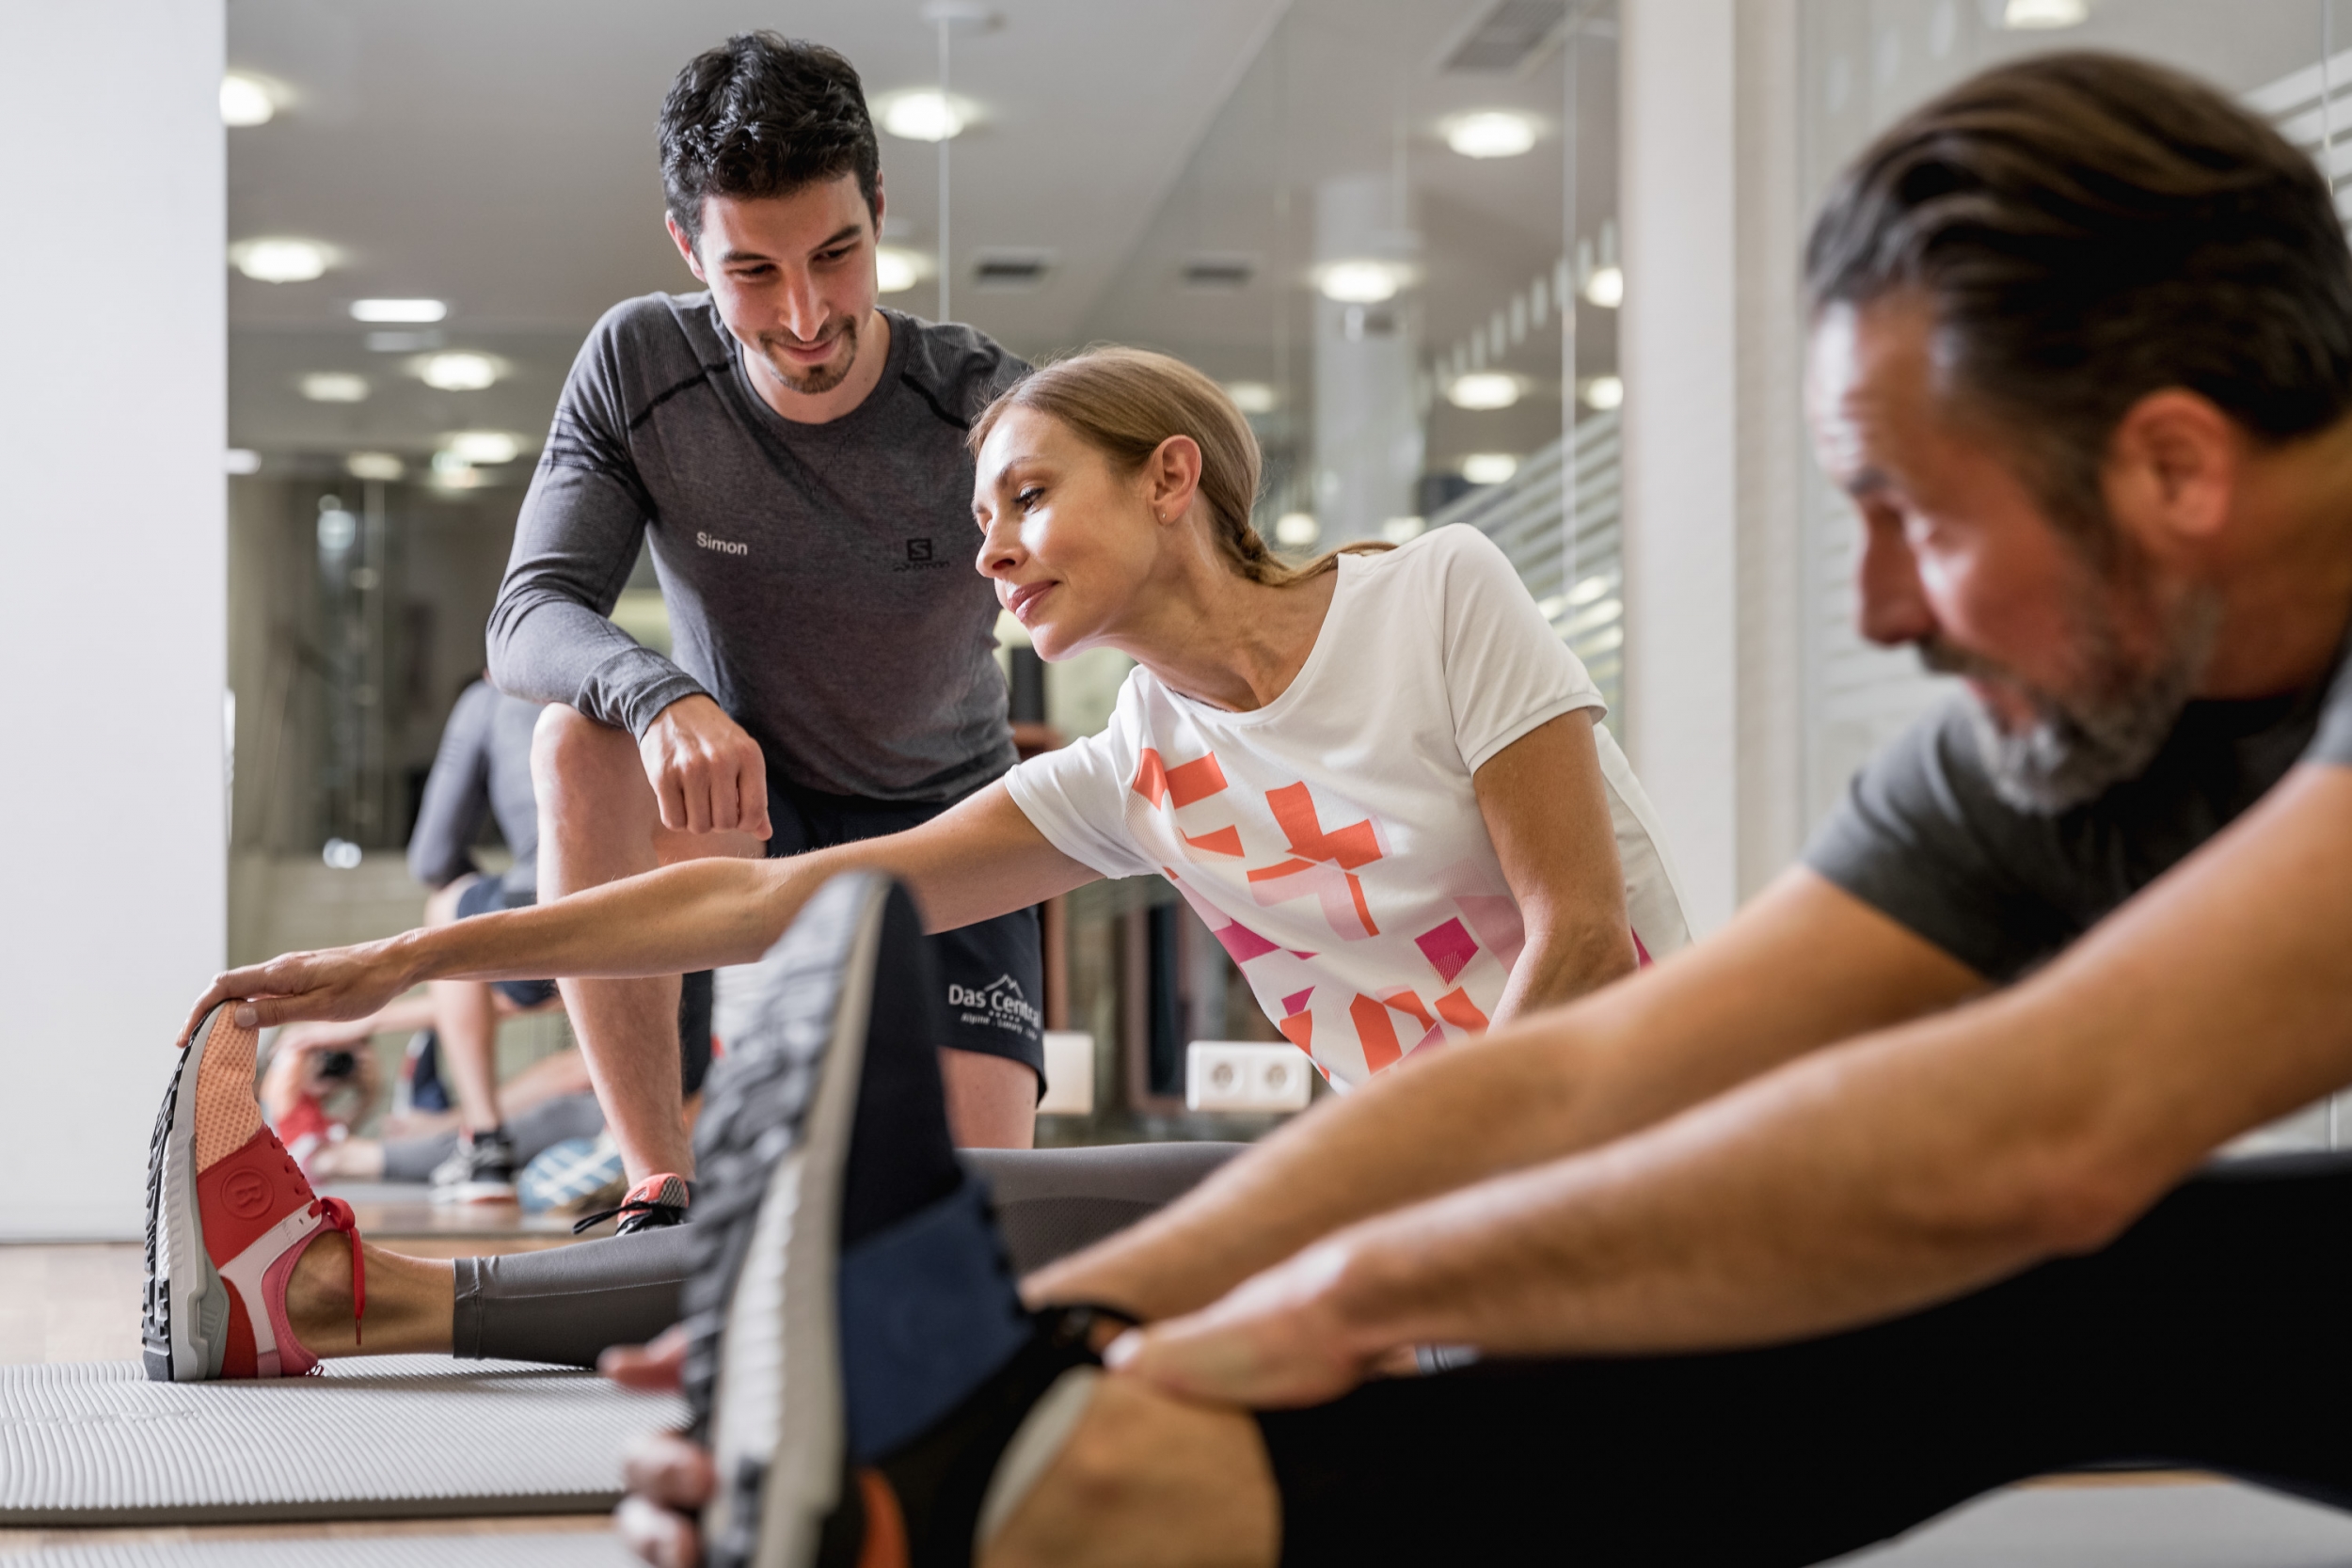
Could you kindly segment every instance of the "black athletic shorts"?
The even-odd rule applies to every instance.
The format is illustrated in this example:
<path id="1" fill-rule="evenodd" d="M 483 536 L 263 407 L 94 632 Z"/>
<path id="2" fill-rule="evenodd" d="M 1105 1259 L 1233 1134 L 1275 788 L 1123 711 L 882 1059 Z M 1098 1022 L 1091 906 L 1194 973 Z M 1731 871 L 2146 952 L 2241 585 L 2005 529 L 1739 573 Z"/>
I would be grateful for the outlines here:
<path id="1" fill-rule="evenodd" d="M 1038 911 L 1031 908 L 930 937 L 949 1018 L 947 1043 L 951 1048 L 1013 1059 L 1029 1068 L 1043 1086 L 1041 939 Z M 768 801 L 774 833 L 767 847 L 771 859 L 905 831 L 930 819 L 957 802 L 888 802 L 823 794 L 782 784 L 771 767 Z"/>

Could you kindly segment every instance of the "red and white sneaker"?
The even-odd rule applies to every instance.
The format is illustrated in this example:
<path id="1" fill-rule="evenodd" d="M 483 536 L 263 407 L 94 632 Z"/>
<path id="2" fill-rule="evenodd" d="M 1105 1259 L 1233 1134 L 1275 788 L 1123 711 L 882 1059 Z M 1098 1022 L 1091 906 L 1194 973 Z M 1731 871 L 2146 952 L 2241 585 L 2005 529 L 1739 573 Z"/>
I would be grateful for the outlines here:
<path id="1" fill-rule="evenodd" d="M 300 1375 L 319 1365 L 294 1336 L 285 1304 L 286 1286 L 300 1257 L 322 1233 L 337 1229 L 349 1237 L 356 1314 L 364 1311 L 364 1266 L 351 1210 L 342 1199 L 320 1197 L 265 1121 L 254 1091 L 257 1032 L 237 1026 L 227 1004 L 208 1015 L 184 1050 L 165 1097 L 151 1146 L 143 1359 L 151 1381 L 183 1381 Z"/>

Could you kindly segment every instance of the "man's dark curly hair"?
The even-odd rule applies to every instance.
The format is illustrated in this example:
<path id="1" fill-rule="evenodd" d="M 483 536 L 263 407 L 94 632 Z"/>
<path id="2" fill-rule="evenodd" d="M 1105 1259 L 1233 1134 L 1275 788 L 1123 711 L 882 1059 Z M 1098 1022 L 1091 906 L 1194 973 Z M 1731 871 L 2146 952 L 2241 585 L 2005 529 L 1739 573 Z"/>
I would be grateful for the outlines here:
<path id="1" fill-rule="evenodd" d="M 2352 261 L 2328 187 L 2312 161 L 2261 119 L 2201 82 L 2150 63 L 2090 52 L 2035 57 L 1981 73 L 1902 119 L 1851 166 L 1828 198 L 1806 247 L 1806 291 L 1814 311 L 1915 289 L 1934 311 L 1939 366 L 1953 394 L 2018 443 L 2030 480 L 2057 523 L 2095 548 L 2106 543 L 2100 475 L 2116 424 L 2137 400 L 2163 388 L 2185 388 L 2209 399 L 2261 441 L 2282 442 L 2327 428 L 2352 407 Z"/>
<path id="2" fill-rule="evenodd" d="M 703 201 L 707 195 L 754 199 L 789 194 L 812 183 L 853 173 L 870 212 L 876 208 L 880 174 L 878 144 L 857 72 L 847 58 L 830 48 L 764 30 L 738 35 L 695 57 L 679 72 L 661 106 L 658 129 L 668 211 L 691 240 L 698 239 Z"/>

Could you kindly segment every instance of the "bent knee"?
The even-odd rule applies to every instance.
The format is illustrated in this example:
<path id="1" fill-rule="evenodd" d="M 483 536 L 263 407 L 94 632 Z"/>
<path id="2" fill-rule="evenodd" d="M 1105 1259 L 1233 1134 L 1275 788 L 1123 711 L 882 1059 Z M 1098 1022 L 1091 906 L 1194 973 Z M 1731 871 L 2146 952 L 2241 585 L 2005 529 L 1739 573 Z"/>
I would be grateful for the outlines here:
<path id="1" fill-rule="evenodd" d="M 626 731 L 591 719 L 567 705 L 548 704 L 534 725 L 532 752 L 532 781 L 543 801 L 568 788 L 576 790 L 613 775 L 635 779 L 639 768 L 636 742 Z"/>

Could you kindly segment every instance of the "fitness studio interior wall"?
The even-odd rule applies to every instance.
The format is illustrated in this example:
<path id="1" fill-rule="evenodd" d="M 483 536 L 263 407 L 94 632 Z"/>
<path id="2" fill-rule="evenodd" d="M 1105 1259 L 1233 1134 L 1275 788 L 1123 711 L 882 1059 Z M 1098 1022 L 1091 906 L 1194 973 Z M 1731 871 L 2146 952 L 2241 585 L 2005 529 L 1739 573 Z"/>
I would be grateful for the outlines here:
<path id="1" fill-rule="evenodd" d="M 11 561 L 12 712 L 0 786 L 0 853 L 8 892 L 0 961 L 8 1021 L 0 1030 L 0 1237 L 133 1237 L 140 1227 L 145 1147 L 175 1024 L 223 955 L 223 412 L 222 10 L 219 0 L 75 0 L 75 4 L 0 6 L 0 296 L 12 301 L 0 388 L 0 522 Z"/>

